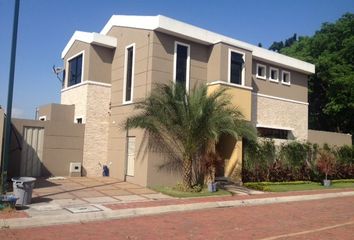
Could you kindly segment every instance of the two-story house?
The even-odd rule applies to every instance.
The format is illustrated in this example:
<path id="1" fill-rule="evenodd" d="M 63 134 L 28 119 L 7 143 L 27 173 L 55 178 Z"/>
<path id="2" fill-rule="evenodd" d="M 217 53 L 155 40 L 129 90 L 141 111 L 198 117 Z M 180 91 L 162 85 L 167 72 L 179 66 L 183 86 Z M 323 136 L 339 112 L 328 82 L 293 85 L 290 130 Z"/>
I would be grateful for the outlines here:
<path id="1" fill-rule="evenodd" d="M 61 93 L 61 104 L 75 104 L 75 122 L 85 123 L 83 154 L 83 167 L 88 176 L 101 175 L 101 164 L 108 164 L 112 176 L 142 185 L 175 184 L 179 177 L 178 173 L 159 170 L 159 166 L 164 160 L 163 154 L 150 151 L 147 146 L 147 140 L 143 130 L 136 129 L 127 131 L 121 126 L 125 120 L 134 113 L 134 103 L 147 97 L 156 83 L 178 82 L 184 84 L 187 90 L 198 84 L 207 84 L 211 90 L 221 87 L 229 88 L 228 94 L 232 95 L 232 102 L 243 112 L 245 119 L 250 121 L 256 126 L 261 137 L 270 137 L 281 140 L 295 139 L 307 141 L 308 137 L 308 76 L 316 71 L 314 65 L 289 57 L 234 39 L 160 15 L 156 16 L 127 16 L 113 15 L 100 33 L 93 33 L 76 31 L 64 49 L 61 56 L 65 67 L 65 79 Z M 230 175 L 239 169 L 242 158 L 242 141 L 224 138 L 219 145 L 226 164 L 226 174 Z"/>

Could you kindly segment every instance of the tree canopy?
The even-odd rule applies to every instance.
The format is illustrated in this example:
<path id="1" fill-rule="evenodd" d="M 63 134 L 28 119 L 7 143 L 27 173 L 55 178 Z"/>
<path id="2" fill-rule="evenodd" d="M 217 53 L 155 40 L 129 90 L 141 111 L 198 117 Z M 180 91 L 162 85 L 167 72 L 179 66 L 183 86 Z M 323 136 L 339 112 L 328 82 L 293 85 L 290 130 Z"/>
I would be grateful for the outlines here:
<path id="1" fill-rule="evenodd" d="M 324 23 L 321 28 L 311 37 L 300 37 L 288 47 L 279 48 L 280 53 L 306 61 L 315 64 L 316 68 L 316 73 L 309 78 L 309 127 L 312 129 L 332 131 L 354 134 L 354 14 L 348 12 L 334 23 Z"/>

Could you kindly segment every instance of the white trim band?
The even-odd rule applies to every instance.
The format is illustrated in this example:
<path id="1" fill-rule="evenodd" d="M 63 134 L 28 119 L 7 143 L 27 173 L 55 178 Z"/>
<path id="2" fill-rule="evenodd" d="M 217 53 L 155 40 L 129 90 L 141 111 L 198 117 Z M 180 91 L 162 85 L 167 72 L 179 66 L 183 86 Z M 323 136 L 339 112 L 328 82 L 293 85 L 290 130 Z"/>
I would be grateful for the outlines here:
<path id="1" fill-rule="evenodd" d="M 257 122 L 256 127 L 265 128 L 278 129 L 282 130 L 293 131 L 294 129 L 295 128 L 284 127 L 282 126 L 272 125 L 258 124 Z"/>
<path id="2" fill-rule="evenodd" d="M 117 46 L 117 40 L 115 37 L 107 36 L 102 34 L 91 32 L 93 33 L 79 31 L 75 31 L 73 35 L 65 47 L 61 54 L 61 55 L 62 60 L 68 52 L 71 47 L 74 43 L 76 41 L 81 41 L 89 44 L 93 44 L 110 48 L 116 48 Z"/>
<path id="3" fill-rule="evenodd" d="M 240 85 L 236 84 L 223 81 L 217 80 L 219 81 L 215 81 L 208 83 L 207 82 L 207 86 L 217 85 L 219 84 L 232 87 L 240 88 L 242 89 L 253 90 L 253 88 L 251 87 Z"/>
<path id="4" fill-rule="evenodd" d="M 273 96 L 269 95 L 262 94 L 258 93 L 252 92 L 252 94 L 258 96 L 272 99 L 284 101 L 294 103 L 306 105 L 310 105 L 309 104 L 308 102 L 304 102 L 295 100 L 289 99 L 278 97 Z"/>
<path id="5" fill-rule="evenodd" d="M 78 84 L 73 85 L 69 87 L 62 89 L 61 92 L 64 92 L 81 86 L 86 85 L 93 85 L 105 87 L 109 87 L 113 86 L 110 84 L 94 81 L 86 80 Z"/>

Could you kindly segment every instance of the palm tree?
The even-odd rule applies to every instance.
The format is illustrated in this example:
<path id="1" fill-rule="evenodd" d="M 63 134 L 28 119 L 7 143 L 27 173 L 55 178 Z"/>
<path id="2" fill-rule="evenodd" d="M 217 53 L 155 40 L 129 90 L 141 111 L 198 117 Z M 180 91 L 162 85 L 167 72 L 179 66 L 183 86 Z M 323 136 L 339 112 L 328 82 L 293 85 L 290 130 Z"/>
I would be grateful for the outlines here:
<path id="1" fill-rule="evenodd" d="M 146 130 L 149 136 L 149 146 L 153 148 L 157 148 L 161 151 L 169 154 L 171 166 L 181 168 L 183 176 L 183 185 L 185 189 L 190 189 L 193 184 L 192 180 L 193 172 L 198 172 L 197 166 L 202 167 L 202 173 L 205 173 L 213 164 L 213 159 L 217 158 L 216 146 L 222 134 L 228 134 L 236 138 L 245 137 L 254 138 L 255 134 L 253 127 L 243 120 L 243 114 L 236 108 L 231 105 L 229 96 L 225 94 L 226 89 L 221 89 L 208 94 L 207 86 L 196 87 L 188 93 L 184 86 L 172 84 L 160 84 L 155 88 L 147 99 L 136 104 L 135 109 L 140 110 L 138 114 L 132 117 L 128 118 L 125 125 L 126 129 L 137 128 L 141 128 Z M 210 167 L 205 167 L 211 162 Z"/>

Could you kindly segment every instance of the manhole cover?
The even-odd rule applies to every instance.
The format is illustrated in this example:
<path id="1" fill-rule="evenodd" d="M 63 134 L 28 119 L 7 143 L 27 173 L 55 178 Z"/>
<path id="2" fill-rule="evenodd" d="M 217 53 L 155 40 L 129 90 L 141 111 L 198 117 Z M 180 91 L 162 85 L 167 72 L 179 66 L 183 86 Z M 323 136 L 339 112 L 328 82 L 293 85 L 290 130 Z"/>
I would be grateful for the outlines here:
<path id="1" fill-rule="evenodd" d="M 89 205 L 87 206 L 70 207 L 68 207 L 64 208 L 72 213 L 82 213 L 95 212 L 102 211 L 102 210 L 94 206 Z"/>

